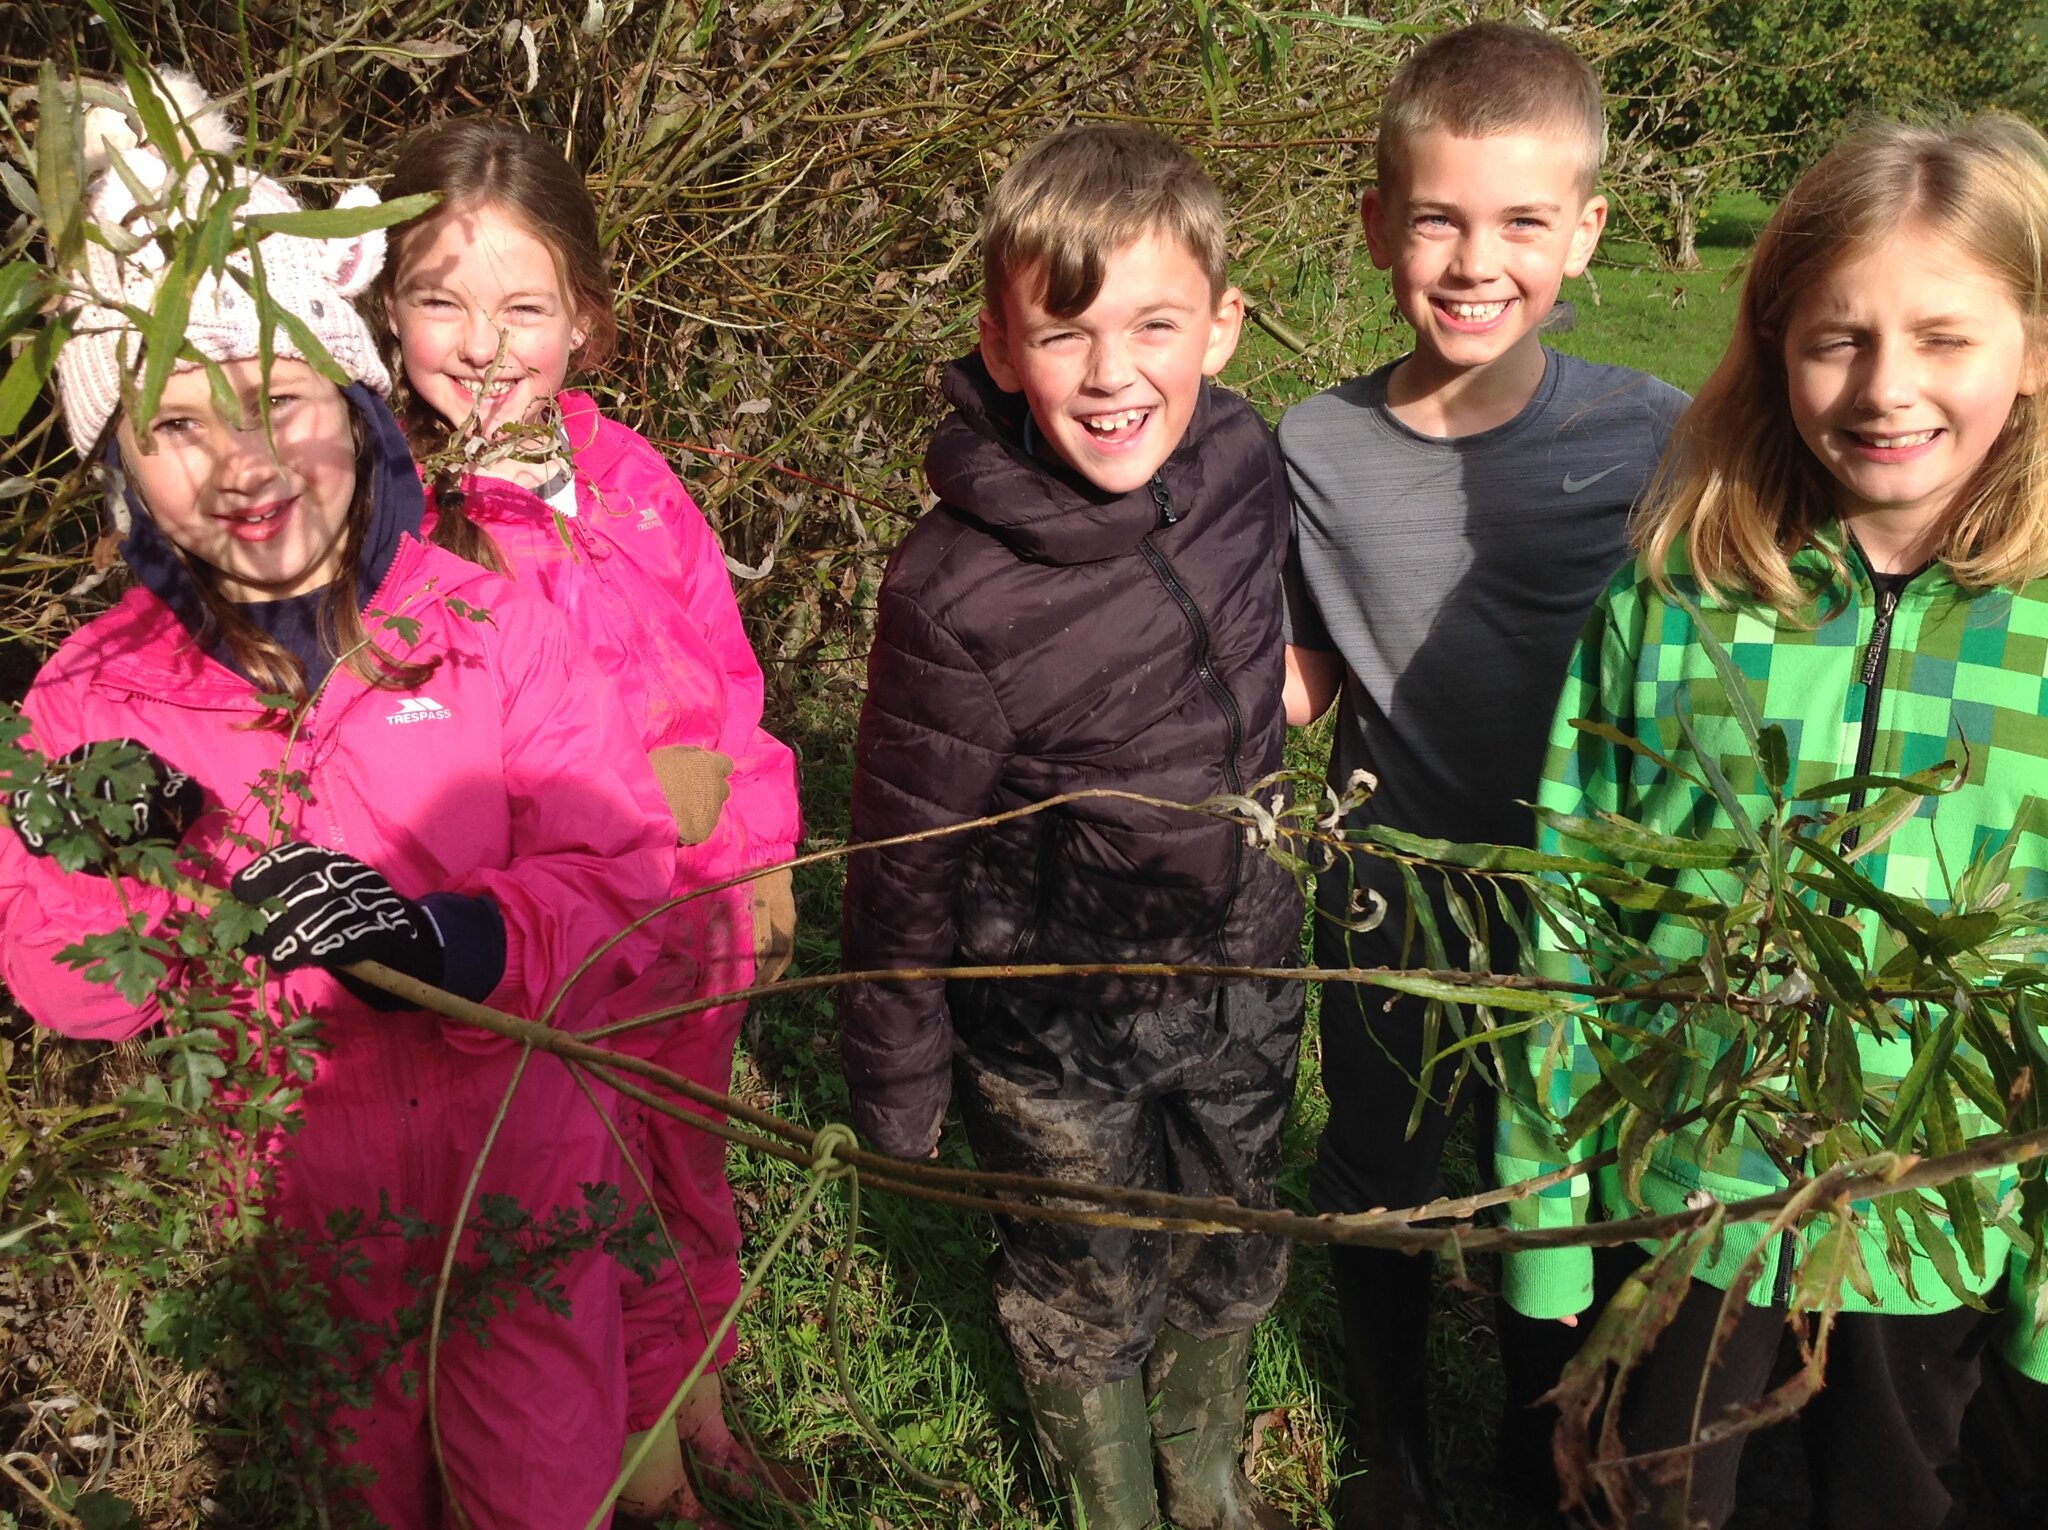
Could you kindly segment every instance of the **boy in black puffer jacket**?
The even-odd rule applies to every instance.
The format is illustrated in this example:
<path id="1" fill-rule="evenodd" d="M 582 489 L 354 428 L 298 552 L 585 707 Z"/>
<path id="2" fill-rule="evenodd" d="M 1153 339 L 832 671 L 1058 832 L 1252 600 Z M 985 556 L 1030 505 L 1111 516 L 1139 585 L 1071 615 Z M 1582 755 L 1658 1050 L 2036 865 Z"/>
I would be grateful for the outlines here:
<path id="1" fill-rule="evenodd" d="M 1284 472 L 1270 431 L 1244 401 L 1207 383 L 1234 351 L 1244 302 L 1224 281 L 1224 208 L 1188 154 L 1147 129 L 1085 125 L 1041 141 L 1002 178 L 986 215 L 981 348 L 945 373 L 952 413 L 932 439 L 925 470 L 939 501 L 894 554 L 882 588 L 853 796 L 854 837 L 868 842 L 956 824 L 1085 788 L 1114 788 L 1182 804 L 1245 789 L 1282 765 L 1281 569 L 1290 509 Z M 859 1130 L 883 1151 L 914 1159 L 932 1152 L 954 1078 L 973 1152 L 983 1167 L 1271 1205 L 1302 1024 L 1297 981 L 1095 976 L 992 982 L 910 980 L 845 989 L 841 1048 Z M 1278 1238 L 1170 1236 L 1002 1218 L 994 1291 L 1056 1485 L 1071 1491 L 1092 1530 L 1145 1530 L 1164 1514 L 1184 1530 L 1243 1530 L 1284 1524 L 1239 1470 L 1250 1332 L 1284 1285 L 1287 1248 Z M 1293 966 L 1303 910 L 1293 879 L 1226 820 L 1121 800 L 1083 800 L 988 828 L 856 853 L 848 867 L 843 957 L 851 970 L 1026 963 Z"/>

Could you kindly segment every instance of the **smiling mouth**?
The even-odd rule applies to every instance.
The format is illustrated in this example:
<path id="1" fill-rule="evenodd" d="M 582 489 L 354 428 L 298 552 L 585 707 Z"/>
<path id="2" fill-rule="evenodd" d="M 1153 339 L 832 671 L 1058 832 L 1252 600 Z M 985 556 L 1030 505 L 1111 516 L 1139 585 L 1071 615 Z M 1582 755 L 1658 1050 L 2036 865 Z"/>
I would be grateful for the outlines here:
<path id="1" fill-rule="evenodd" d="M 1871 449 L 1883 451 L 1907 450 L 1927 444 L 1943 433 L 1938 428 L 1902 434 L 1883 436 L 1859 432 L 1848 432 L 1852 439 L 1861 445 Z"/>
<path id="2" fill-rule="evenodd" d="M 487 383 L 481 380 L 457 378 L 456 382 L 469 394 L 473 402 L 482 403 L 492 402 L 507 396 L 517 384 L 517 379 L 507 380 L 501 379 Z"/>
<path id="3" fill-rule="evenodd" d="M 1434 300 L 1437 307 L 1449 317 L 1461 323 L 1482 325 L 1494 322 L 1506 313 L 1515 300 L 1507 299 L 1482 302 L 1458 301 L 1438 298 Z"/>
<path id="4" fill-rule="evenodd" d="M 1115 444 L 1131 439 L 1141 430 L 1153 412 L 1151 406 L 1092 416 L 1078 417 L 1079 422 L 1091 437 L 1106 444 Z"/>
<path id="5" fill-rule="evenodd" d="M 238 526 L 258 526 L 265 525 L 273 521 L 290 507 L 291 501 L 280 501 L 259 512 L 245 512 L 227 515 L 222 518 Z"/>

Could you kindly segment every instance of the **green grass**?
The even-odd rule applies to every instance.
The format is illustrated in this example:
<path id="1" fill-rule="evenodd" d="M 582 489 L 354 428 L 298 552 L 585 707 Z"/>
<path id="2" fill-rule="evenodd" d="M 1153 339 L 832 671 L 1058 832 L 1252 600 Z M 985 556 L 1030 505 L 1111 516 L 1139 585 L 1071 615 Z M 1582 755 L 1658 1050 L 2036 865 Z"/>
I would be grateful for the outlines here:
<path id="1" fill-rule="evenodd" d="M 1724 198 L 1704 222 L 1698 243 L 1703 269 L 1684 273 L 1662 269 L 1648 248 L 1619 239 L 1607 239 L 1587 276 L 1567 282 L 1562 296 L 1576 306 L 1577 324 L 1570 332 L 1551 337 L 1556 348 L 1597 361 L 1625 365 L 1647 371 L 1688 392 L 1696 391 L 1718 361 L 1732 332 L 1738 302 L 1742 263 L 1769 210 L 1755 197 L 1746 195 Z"/>
<path id="2" fill-rule="evenodd" d="M 842 1398 L 824 1315 L 846 1233 L 846 1197 L 835 1189 L 793 1241 L 741 1322 L 742 1350 L 727 1383 L 765 1447 L 811 1477 L 817 1499 L 795 1515 L 773 1506 L 728 1506 L 728 1520 L 741 1530 L 791 1524 L 870 1530 L 1053 1526 L 1059 1522 L 1023 1423 L 1023 1396 L 993 1318 L 984 1269 L 994 1242 L 986 1219 L 870 1194 L 841 1296 L 852 1384 L 891 1447 L 918 1470 L 963 1482 L 972 1498 L 941 1499 L 915 1483 L 863 1433 Z M 1570 284 L 1579 325 L 1554 343 L 1587 358 L 1644 367 L 1690 390 L 1712 369 L 1733 318 L 1732 276 L 1764 210 L 1751 202 L 1721 207 L 1701 239 L 1705 271 L 1682 275 L 1657 270 L 1640 250 L 1610 242 L 1589 280 Z M 1286 1294 L 1257 1337 L 1250 1402 L 1261 1430 L 1256 1475 L 1274 1501 L 1303 1526 L 1326 1526 L 1335 1477 L 1338 1329 L 1323 1251 L 1300 1250 Z M 1432 1330 L 1429 1398 L 1447 1521 L 1456 1530 L 1488 1530 L 1508 1520 L 1484 1481 L 1501 1384 L 1483 1293 L 1444 1286 Z M 1407 337 L 1384 303 L 1384 282 L 1361 261 L 1339 281 L 1307 257 L 1253 291 L 1290 321 L 1311 315 L 1317 340 L 1340 339 L 1341 369 L 1332 375 L 1253 331 L 1229 379 L 1271 410 L 1401 351 Z M 807 993 L 756 1006 L 738 1065 L 736 1090 L 811 1126 L 847 1118 L 831 997 Z M 811 844 L 844 841 L 860 654 L 801 678 L 783 720 L 800 752 Z M 1295 1117 L 1289 1128 L 1280 1186 L 1283 1202 L 1302 1209 L 1315 1140 L 1325 1118 L 1312 993 Z M 795 1204 L 805 1177 L 792 1167 L 735 1155 L 731 1173 L 753 1254 Z M 800 973 L 835 969 L 841 873 L 836 862 L 800 872 Z M 1289 764 L 1320 770 L 1329 747 L 1329 722 L 1290 738 Z M 1455 1150 L 1449 1172 L 1461 1187 L 1477 1180 L 1470 1140 Z M 941 1143 L 945 1163 L 970 1162 L 956 1125 Z"/>

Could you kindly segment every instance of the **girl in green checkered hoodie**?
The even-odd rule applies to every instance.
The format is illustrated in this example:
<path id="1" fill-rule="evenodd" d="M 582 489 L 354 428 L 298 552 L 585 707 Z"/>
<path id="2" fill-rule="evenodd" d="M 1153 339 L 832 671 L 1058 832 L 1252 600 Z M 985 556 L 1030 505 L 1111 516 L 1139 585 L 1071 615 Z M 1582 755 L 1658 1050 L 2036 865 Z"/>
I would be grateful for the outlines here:
<path id="1" fill-rule="evenodd" d="M 1857 868 L 1898 898 L 1940 911 L 1992 896 L 1993 880 L 2029 897 L 2048 895 L 2048 418 L 2038 391 L 2048 319 L 2048 141 L 2016 118 L 1992 114 L 1949 129 L 1880 124 L 1847 139 L 1802 178 L 1771 219 L 1753 253 L 1732 345 L 1680 424 L 1639 530 L 1640 557 L 1611 583 L 1583 635 L 1564 688 L 1540 802 L 1561 815 L 1616 815 L 1672 836 L 1728 839 L 1738 832 L 1732 801 L 1753 824 L 1773 819 L 1772 779 L 1791 797 L 1849 776 L 1904 776 L 1952 761 L 1963 779 L 1863 846 Z M 1961 1510 L 1950 1494 L 1962 1420 L 1995 1339 L 2013 1368 L 2002 1381 L 2029 1406 L 2048 1366 L 2034 1292 L 2020 1288 L 2026 1250 L 1986 1226 L 1981 1263 L 1949 1252 L 1947 1207 L 1931 1195 L 1887 1227 L 1866 1202 L 1859 1271 L 1829 1342 L 1825 1388 L 1801 1417 L 1817 1526 L 1938 1527 Z M 1764 1395 L 1791 1314 L 1820 1305 L 1823 1220 L 1767 1242 L 1760 1223 L 1733 1226 L 1698 1258 L 1683 1305 L 1626 1387 L 1621 1432 L 1633 1455 L 1686 1444 L 1701 1424 Z M 1562 1170 L 1615 1146 L 1619 1113 L 1567 1144 L 1558 1125 L 1600 1077 L 1593 1040 L 1621 1050 L 1632 1027 L 1682 1037 L 1686 1060 L 1655 1076 L 1673 1115 L 1699 1100 L 1710 1069 L 1741 1040 L 1727 1011 L 1613 1008 L 1537 1025 L 1509 1049 L 1497 1160 L 1504 1183 Z M 1726 1116 L 1683 1126 L 1657 1141 L 1632 1198 L 1609 1169 L 1568 1177 L 1510 1206 L 1516 1225 L 1541 1226 L 1739 1201 L 1876 1146 L 1870 1125 L 1838 1127 L 1802 1155 Z M 1644 1523 L 1724 1524 L 1733 1508 L 1741 1435 L 1700 1451 L 1668 1482 L 1641 1467 L 1609 1491 L 1635 1498 Z M 1505 1260 L 1505 1296 L 1521 1313 L 1573 1323 L 1596 1302 L 1593 1255 L 1580 1248 L 1520 1252 Z M 1883 1090 L 1944 1034 L 1942 1013 L 1920 1010 L 1880 1027 L 1860 1018 L 1829 1034 L 1854 1040 L 1865 1085 Z M 1600 947 L 1562 924 L 1539 931 L 1538 966 L 1563 980 L 1639 981 L 1604 964 Z M 1667 962 L 1699 961 L 1699 924 L 1648 913 L 1623 927 Z M 1875 971 L 1898 942 L 1871 916 L 1853 927 L 1816 899 L 1790 917 L 1824 922 Z M 1960 1093 L 1927 1113 L 1965 1140 L 1997 1129 Z M 1629 868 L 1722 899 L 1728 872 Z M 1750 710 L 1784 733 L 1783 761 L 1741 719 Z M 1712 1366 L 1708 1350 L 1729 1288 L 1742 1290 Z M 1742 673 L 1751 707 L 1730 694 L 1713 648 Z M 1545 849 L 1594 853 L 1545 827 Z"/>

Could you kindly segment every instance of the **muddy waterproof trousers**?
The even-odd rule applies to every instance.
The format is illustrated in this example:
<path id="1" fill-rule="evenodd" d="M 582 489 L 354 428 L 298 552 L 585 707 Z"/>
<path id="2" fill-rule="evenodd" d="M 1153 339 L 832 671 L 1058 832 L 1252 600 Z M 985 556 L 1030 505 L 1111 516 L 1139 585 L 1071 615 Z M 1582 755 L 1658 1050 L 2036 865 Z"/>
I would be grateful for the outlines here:
<path id="1" fill-rule="evenodd" d="M 1272 1206 L 1284 1125 L 1292 1102 L 1303 1013 L 1303 985 L 1278 979 L 1229 982 L 1202 998 L 1151 1011 L 1107 1014 L 1058 1006 L 998 983 L 954 984 L 955 1072 L 963 1118 L 979 1167 Z M 1202 1340 L 1250 1328 L 1271 1308 L 1286 1283 L 1287 1241 L 1265 1235 L 1198 1236 L 1076 1226 L 1000 1216 L 993 1282 L 999 1320 L 1027 1381 L 1067 1387 L 1093 1386 L 1137 1375 L 1164 1323 Z"/>

